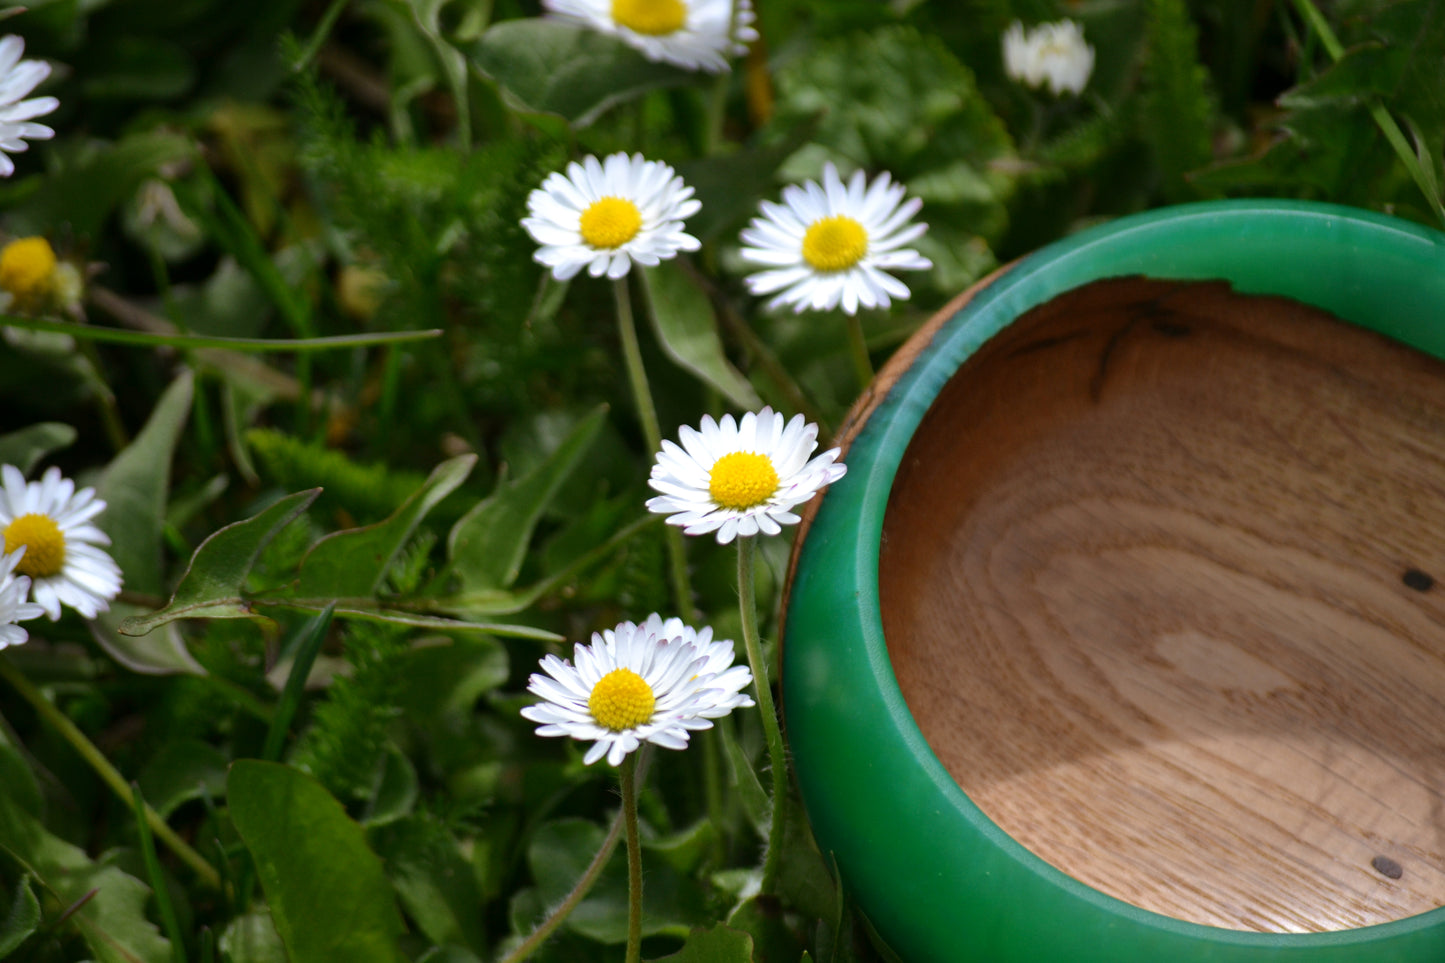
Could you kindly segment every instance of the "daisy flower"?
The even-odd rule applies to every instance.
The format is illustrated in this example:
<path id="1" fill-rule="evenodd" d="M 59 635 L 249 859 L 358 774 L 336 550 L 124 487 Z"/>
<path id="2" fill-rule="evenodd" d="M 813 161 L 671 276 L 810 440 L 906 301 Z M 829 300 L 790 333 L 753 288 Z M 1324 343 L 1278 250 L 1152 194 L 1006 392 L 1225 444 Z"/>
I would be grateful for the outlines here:
<path id="1" fill-rule="evenodd" d="M 585 266 L 591 276 L 623 277 L 634 262 L 652 267 L 682 251 L 698 250 L 700 241 L 682 231 L 683 220 L 701 208 L 690 187 L 665 163 L 644 160 L 640 154 L 616 153 L 601 161 L 590 155 L 567 166 L 565 174 L 553 171 L 527 199 L 529 216 L 520 223 L 541 246 L 534 258 L 550 268 L 557 280 L 569 280 Z"/>
<path id="2" fill-rule="evenodd" d="M 544 0 L 544 7 L 559 19 L 579 24 L 600 32 L 614 35 L 642 53 L 649 61 L 669 63 L 685 69 L 718 73 L 730 69 L 726 58 L 745 54 L 749 43 L 758 39 L 750 0 L 739 0 L 735 10 L 733 0 Z"/>
<path id="3" fill-rule="evenodd" d="M 10 177 L 15 167 L 8 154 L 27 151 L 26 139 L 39 140 L 54 137 L 54 131 L 50 127 L 31 122 L 33 118 L 52 112 L 58 107 L 60 101 L 51 96 L 21 100 L 50 74 L 51 66 L 43 61 L 20 59 L 24 48 L 24 41 L 14 34 L 0 38 L 0 176 Z"/>
<path id="4" fill-rule="evenodd" d="M 122 579 L 118 565 L 100 546 L 111 543 L 107 535 L 89 522 L 106 507 L 89 487 L 76 493 L 74 482 L 61 476 L 58 468 L 50 467 L 39 482 L 26 482 L 17 467 L 6 465 L 0 468 L 0 532 L 6 554 L 24 547 L 24 553 L 14 570 L 30 579 L 33 598 L 52 621 L 59 618 L 61 605 L 68 605 L 87 619 L 109 609 L 109 601 L 119 593 Z"/>
<path id="5" fill-rule="evenodd" d="M 25 575 L 15 576 L 13 572 L 23 556 L 23 549 L 0 555 L 0 649 L 27 641 L 29 632 L 14 623 L 38 617 L 45 612 L 40 605 L 24 601 L 31 585 L 31 579 Z"/>
<path id="6" fill-rule="evenodd" d="M 1094 49 L 1084 41 L 1082 28 L 1071 19 L 1053 23 L 1046 23 L 1026 32 L 1021 22 L 1015 20 L 1003 35 L 1003 53 L 1007 76 L 1037 89 L 1046 82 L 1055 97 L 1067 92 L 1078 95 L 1086 85 L 1094 64 Z"/>
<path id="7" fill-rule="evenodd" d="M 539 663 L 546 674 L 532 673 L 527 690 L 545 700 L 521 710 L 522 717 L 541 724 L 536 732 L 542 736 L 566 736 L 592 742 L 583 759 L 588 766 L 605 755 L 610 765 L 617 766 L 644 741 L 675 750 L 687 747 L 691 731 L 711 728 L 712 720 L 726 715 L 734 708 L 754 705 L 751 699 L 739 691 L 753 680 L 746 666 L 733 666 L 733 642 L 711 640 L 711 628 L 696 632 L 676 618 L 665 620 L 655 613 L 640 624 L 627 622 L 593 635 L 591 645 L 575 644 L 573 663 L 549 654 Z"/>
<path id="8" fill-rule="evenodd" d="M 817 446 L 818 427 L 796 414 L 790 422 L 767 406 L 757 413 L 746 413 L 738 423 L 728 414 L 719 423 L 704 415 L 700 431 L 684 425 L 679 431 L 681 446 L 665 440 L 651 472 L 649 485 L 661 494 L 646 501 L 649 511 L 668 515 L 667 523 L 682 526 L 687 535 L 714 533 L 721 544 L 760 532 L 775 536 L 785 524 L 796 524 L 801 518 L 790 510 L 845 474 L 846 466 L 834 462 L 841 451 L 836 447 L 808 460 Z"/>
<path id="9" fill-rule="evenodd" d="M 777 294 L 768 307 L 791 304 L 795 310 L 829 310 L 841 304 L 845 313 L 855 314 L 859 306 L 887 308 L 891 298 L 908 299 L 909 289 L 885 270 L 927 270 L 933 264 L 914 250 L 901 247 L 924 233 L 928 225 L 907 223 L 922 205 L 916 198 L 903 202 L 906 190 L 884 173 L 867 185 L 863 171 L 856 172 L 845 186 L 833 164 L 824 166 L 822 186 L 812 181 L 783 188 L 783 204 L 762 201 L 761 212 L 741 234 L 743 258 L 769 268 L 745 279 L 752 294 Z"/>

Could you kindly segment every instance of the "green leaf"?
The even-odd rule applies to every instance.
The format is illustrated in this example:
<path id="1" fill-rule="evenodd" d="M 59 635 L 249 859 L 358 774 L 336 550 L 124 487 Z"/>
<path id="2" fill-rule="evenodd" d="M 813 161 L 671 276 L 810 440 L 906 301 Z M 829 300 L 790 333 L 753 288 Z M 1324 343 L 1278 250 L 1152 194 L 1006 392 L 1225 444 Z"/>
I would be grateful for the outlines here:
<path id="1" fill-rule="evenodd" d="M 594 410 L 581 420 L 548 458 L 525 476 L 513 482 L 501 481 L 492 495 L 478 504 L 458 521 L 449 534 L 448 551 L 452 566 L 464 593 L 508 587 L 516 580 L 536 523 L 563 483 L 575 468 L 595 438 L 607 413 L 603 406 Z"/>
<path id="2" fill-rule="evenodd" d="M 98 496 L 108 504 L 96 523 L 113 541 L 109 551 L 123 572 L 125 589 L 160 596 L 164 585 L 161 562 L 161 541 L 174 452 L 192 404 L 193 378 L 189 370 L 176 378 L 161 396 L 145 427 L 105 470 L 96 486 Z M 141 613 L 139 607 L 125 603 L 112 603 L 110 610 L 89 624 L 93 635 L 110 656 L 130 670 L 143 674 L 205 673 L 173 629 L 143 641 L 118 634 L 118 627 L 127 618 Z"/>
<path id="3" fill-rule="evenodd" d="M 1185 181 L 1185 175 L 1209 162 L 1215 115 L 1214 105 L 1207 88 L 1207 72 L 1199 62 L 1197 33 L 1184 0 L 1146 0 L 1148 23 L 1148 52 L 1144 73 L 1145 82 L 1143 132 L 1151 146 L 1164 181 L 1165 195 L 1174 201 L 1192 198 L 1198 193 Z"/>
<path id="4" fill-rule="evenodd" d="M 225 526 L 211 535 L 198 547 L 168 604 L 147 616 L 127 618 L 119 627 L 121 635 L 142 636 L 178 618 L 253 618 L 258 616 L 242 595 L 246 579 L 261 553 L 276 535 L 302 513 L 320 493 L 319 488 L 286 496 L 251 518 Z"/>
<path id="5" fill-rule="evenodd" d="M 93 325 L 11 315 L 0 315 L 0 324 L 11 327 L 62 334 L 79 339 L 144 347 L 169 347 L 187 349 L 225 349 L 241 352 L 268 353 L 305 353 L 402 343 L 437 338 L 443 333 L 440 329 L 414 331 L 362 333 L 347 335 L 285 339 L 236 338 L 216 336 L 148 333 Z"/>
<path id="6" fill-rule="evenodd" d="M 473 869 L 461 853 L 459 844 L 447 829 L 431 816 L 411 816 L 370 831 L 371 844 L 385 862 L 387 871 L 407 913 L 429 940 L 436 944 L 460 944 L 482 953 L 487 948 L 480 911 L 482 898 Z"/>
<path id="7" fill-rule="evenodd" d="M 751 963 L 753 956 L 753 938 L 747 933 L 739 931 L 722 924 L 706 929 L 694 929 L 688 936 L 683 948 L 674 954 L 656 959 L 656 963 Z"/>
<path id="8" fill-rule="evenodd" d="M 442 724 L 437 720 L 446 715 L 466 716 L 472 711 L 478 698 L 506 683 L 509 677 L 509 662 L 506 649 L 496 640 L 485 637 L 455 639 L 451 644 L 418 646 L 406 655 L 399 673 L 397 703 L 408 716 L 429 728 Z"/>
<path id="9" fill-rule="evenodd" d="M 590 125 L 607 110 L 657 88 L 687 84 L 694 79 L 689 71 L 650 61 L 619 39 L 591 30 L 539 17 L 499 22 L 488 29 L 470 50 L 470 59 L 478 72 L 496 82 L 520 110 L 558 114 L 579 129 Z"/>
<path id="10" fill-rule="evenodd" d="M 41 919 L 40 904 L 31 887 L 31 880 L 29 876 L 23 876 L 17 884 L 9 913 L 4 920 L 0 922 L 0 959 L 4 959 L 12 953 L 32 934 L 38 929 Z"/>
<path id="11" fill-rule="evenodd" d="M 722 733 L 725 753 L 730 773 L 730 782 L 736 789 L 746 817 L 760 837 L 766 838 L 771 818 L 771 803 L 757 776 L 755 769 L 747 758 L 730 727 L 719 727 L 718 731 Z"/>
<path id="12" fill-rule="evenodd" d="M 303 560 L 295 589 L 295 595 L 305 598 L 363 598 L 375 595 L 381 587 L 387 571 L 428 512 L 448 494 L 462 483 L 476 462 L 476 455 L 467 454 L 451 459 L 437 466 L 423 485 L 386 520 L 371 526 L 334 533 L 319 541 Z M 342 614 L 344 606 L 338 605 L 338 614 Z"/>
<path id="13" fill-rule="evenodd" d="M 29 475 L 39 461 L 54 450 L 68 447 L 75 442 L 77 433 L 73 427 L 60 423 L 47 422 L 36 424 L 0 437 L 0 464 L 9 464 L 18 468 L 22 474 Z"/>
<path id="14" fill-rule="evenodd" d="M 735 407 L 754 411 L 762 406 L 762 401 L 750 383 L 727 359 L 717 329 L 717 319 L 711 302 L 675 260 L 638 272 L 655 331 L 665 352 L 673 361 L 717 390 Z"/>
<path id="15" fill-rule="evenodd" d="M 289 963 L 284 945 L 268 911 L 263 907 L 235 918 L 227 925 L 218 942 L 224 958 L 231 963 Z"/>
<path id="16" fill-rule="evenodd" d="M 83 850 L 47 832 L 38 819 L 21 809 L 8 794 L 0 792 L 0 847 L 64 907 L 81 904 L 69 918 L 87 943 L 97 963 L 170 963 L 170 945 L 145 918 L 145 905 L 151 891 L 142 881 L 103 861 L 92 861 Z"/>
<path id="17" fill-rule="evenodd" d="M 227 768 L 230 761 L 226 753 L 203 741 L 184 738 L 166 742 L 146 766 L 137 780 L 145 797 L 164 819 L 184 803 L 197 798 L 218 798 L 224 795 Z"/>
<path id="18" fill-rule="evenodd" d="M 405 930 L 380 861 L 367 845 L 363 831 L 324 788 L 307 774 L 280 764 L 243 759 L 233 764 L 228 780 L 228 800 L 231 818 L 252 856 L 275 922 L 291 963 L 402 963 L 395 939 Z"/>
<path id="19" fill-rule="evenodd" d="M 294 716 L 300 704 L 311 669 L 332 624 L 335 603 L 329 605 L 297 630 L 295 644 L 289 647 L 294 656 L 280 700 L 270 722 L 260 758 L 270 761 L 279 761 Z"/>

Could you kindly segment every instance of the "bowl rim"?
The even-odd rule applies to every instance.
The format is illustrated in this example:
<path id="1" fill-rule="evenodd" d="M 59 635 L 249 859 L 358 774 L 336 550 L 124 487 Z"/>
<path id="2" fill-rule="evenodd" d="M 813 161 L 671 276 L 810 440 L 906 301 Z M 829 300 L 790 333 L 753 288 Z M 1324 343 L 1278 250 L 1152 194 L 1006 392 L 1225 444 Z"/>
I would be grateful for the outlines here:
<path id="1" fill-rule="evenodd" d="M 936 757 L 913 719 L 893 674 L 883 634 L 878 587 L 878 552 L 890 488 L 909 443 L 931 403 L 963 361 L 1017 316 L 1063 292 L 1102 278 L 1136 275 L 1162 279 L 1230 281 L 1238 293 L 1292 297 L 1443 359 L 1445 351 L 1445 234 L 1370 211 L 1314 202 L 1250 199 L 1181 205 L 1125 217 L 1054 243 L 987 277 L 942 310 L 901 348 L 855 405 L 839 437 L 849 473 L 812 504 L 796 538 L 784 599 L 782 698 L 797 777 L 818 843 L 884 940 L 909 960 L 1097 960 L 1101 963 L 1290 960 L 1343 963 L 1445 959 L 1445 907 L 1369 927 L 1305 934 L 1238 931 L 1179 920 L 1110 897 L 1059 871 L 1007 835 L 972 803 Z"/>

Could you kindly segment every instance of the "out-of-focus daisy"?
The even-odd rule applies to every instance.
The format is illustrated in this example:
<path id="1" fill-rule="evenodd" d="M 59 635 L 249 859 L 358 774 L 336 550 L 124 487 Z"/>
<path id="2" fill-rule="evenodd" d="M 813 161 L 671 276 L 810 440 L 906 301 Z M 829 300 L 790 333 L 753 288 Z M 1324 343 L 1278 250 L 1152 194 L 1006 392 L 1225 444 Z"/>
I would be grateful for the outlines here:
<path id="1" fill-rule="evenodd" d="M 699 249 L 699 240 L 683 232 L 683 220 L 701 208 L 690 187 L 665 163 L 646 160 L 639 154 L 616 153 L 602 160 L 590 155 L 567 166 L 566 173 L 552 172 L 528 198 L 529 216 L 520 223 L 540 245 L 534 259 L 550 268 L 557 280 L 568 280 L 586 267 L 591 276 L 623 277 L 634 262 L 651 267 L 679 252 Z"/>
<path id="2" fill-rule="evenodd" d="M 27 483 L 18 468 L 5 464 L 0 470 L 0 528 L 6 553 L 25 548 L 14 571 L 30 578 L 33 598 L 52 621 L 58 619 L 62 604 L 71 607 L 87 619 L 109 609 L 109 601 L 119 593 L 122 580 L 120 569 L 109 555 L 99 547 L 110 543 L 108 536 L 90 522 L 106 506 L 89 487 L 76 493 L 74 482 L 62 476 L 56 467 L 49 468 L 39 481 Z"/>
<path id="3" fill-rule="evenodd" d="M 13 574 L 23 554 L 22 549 L 0 555 L 0 649 L 28 641 L 28 631 L 14 623 L 39 617 L 45 611 L 40 605 L 24 601 L 32 585 L 28 576 Z"/>
<path id="4" fill-rule="evenodd" d="M 1005 70 L 1009 77 L 1036 89 L 1046 83 L 1055 96 L 1068 92 L 1077 95 L 1083 90 L 1092 71 L 1095 54 L 1093 48 L 1085 42 L 1081 26 L 1070 19 L 1054 23 L 1046 23 L 1026 32 L 1021 22 L 1015 21 L 1007 29 L 1003 37 L 1003 51 Z"/>
<path id="5" fill-rule="evenodd" d="M 904 245 L 923 234 L 928 225 L 908 223 L 922 205 L 917 198 L 904 201 L 906 191 L 883 172 L 869 185 L 862 171 L 856 172 L 845 185 L 831 162 L 824 166 L 822 186 L 812 181 L 783 188 L 783 204 L 762 201 L 761 212 L 741 234 L 743 259 L 769 268 L 746 278 L 751 293 L 762 295 L 777 293 L 768 307 L 791 303 L 795 311 L 832 309 L 841 303 L 844 311 L 854 315 L 859 306 L 888 308 L 891 298 L 906 300 L 911 292 L 887 270 L 920 270 L 932 267 L 931 261 Z"/>
<path id="6" fill-rule="evenodd" d="M 54 111 L 60 103 L 54 96 L 23 99 L 50 74 L 51 66 L 43 61 L 21 59 L 24 48 L 24 41 L 14 34 L 0 38 L 0 176 L 10 177 L 15 167 L 8 154 L 27 151 L 27 140 L 49 139 L 55 135 L 52 128 L 31 121 L 35 118 Z"/>
<path id="7" fill-rule="evenodd" d="M 750 0 L 739 0 L 735 9 L 733 0 L 544 0 L 544 7 L 557 18 L 581 24 L 598 31 L 615 35 L 653 61 L 669 63 L 685 69 L 718 73 L 729 69 L 727 57 L 745 55 L 748 44 L 758 39 Z"/>
<path id="8" fill-rule="evenodd" d="M 753 705 L 752 699 L 739 691 L 753 680 L 746 666 L 732 666 L 733 648 L 731 641 L 712 642 L 710 627 L 697 633 L 677 619 L 663 620 L 655 613 L 639 625 L 628 621 L 592 636 L 591 645 L 575 644 L 573 663 L 550 654 L 540 661 L 545 674 L 532 673 L 527 690 L 545 700 L 520 711 L 524 718 L 541 724 L 536 732 L 543 736 L 567 736 L 592 743 L 583 759 L 589 765 L 603 757 L 616 767 L 645 741 L 670 749 L 685 749 L 692 731 L 706 729 L 734 708 Z"/>
<path id="9" fill-rule="evenodd" d="M 845 475 L 846 467 L 835 461 L 841 450 L 835 447 L 808 460 L 817 446 L 818 427 L 796 414 L 790 422 L 767 406 L 757 413 L 745 413 L 739 423 L 726 414 L 719 423 L 705 415 L 698 430 L 684 425 L 679 432 L 681 446 L 664 439 L 648 484 L 661 494 L 646 501 L 650 511 L 669 515 L 667 523 L 683 527 L 686 535 L 716 533 L 718 543 L 725 544 L 740 536 L 780 533 L 782 524 L 795 524 L 801 519 L 790 510 L 815 496 L 820 489 Z"/>
<path id="10" fill-rule="evenodd" d="M 45 237 L 34 236 L 12 240 L 0 249 L 0 311 L 13 311 L 25 314 L 45 313 L 51 311 L 78 311 L 83 289 L 80 271 L 71 263 L 59 260 Z"/>

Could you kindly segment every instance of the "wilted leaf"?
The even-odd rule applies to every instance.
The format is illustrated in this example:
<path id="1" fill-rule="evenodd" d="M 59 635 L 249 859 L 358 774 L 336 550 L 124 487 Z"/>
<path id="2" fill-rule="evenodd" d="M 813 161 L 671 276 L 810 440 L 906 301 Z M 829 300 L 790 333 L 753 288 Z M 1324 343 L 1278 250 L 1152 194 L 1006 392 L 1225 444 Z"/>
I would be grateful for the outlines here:
<path id="1" fill-rule="evenodd" d="M 291 963 L 399 963 L 403 959 L 395 940 L 405 930 L 380 861 L 367 845 L 363 831 L 324 788 L 307 774 L 283 765 L 243 759 L 232 766 L 228 781 L 228 800 L 231 817 L 251 853 L 268 900 L 276 929 L 286 946 Z"/>

